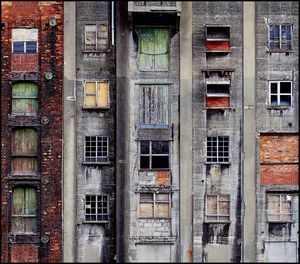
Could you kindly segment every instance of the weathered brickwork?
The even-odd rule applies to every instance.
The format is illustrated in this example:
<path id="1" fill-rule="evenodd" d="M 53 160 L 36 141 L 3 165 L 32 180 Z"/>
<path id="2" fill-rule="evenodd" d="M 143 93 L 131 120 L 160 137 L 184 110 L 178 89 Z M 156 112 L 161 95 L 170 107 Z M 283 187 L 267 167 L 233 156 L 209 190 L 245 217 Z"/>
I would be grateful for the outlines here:
<path id="1" fill-rule="evenodd" d="M 260 182 L 263 186 L 268 184 L 273 185 L 282 185 L 286 184 L 291 185 L 298 185 L 299 181 L 299 168 L 298 164 L 287 164 L 277 165 L 274 164 L 270 165 L 261 165 L 260 168 Z"/>
<path id="2" fill-rule="evenodd" d="M 2 189 L 1 236 L 1 257 L 3 262 L 62 262 L 62 121 L 62 102 L 63 42 L 63 9 L 62 2 L 44 2 L 32 1 L 26 2 L 2 2 L 2 21 L 4 25 L 2 31 L 2 61 L 1 116 L 2 121 L 1 156 L 1 185 Z M 25 127 L 34 128 L 37 133 L 37 159 L 38 169 L 35 175 L 12 175 L 11 160 L 12 154 L 12 133 L 16 128 L 21 129 Z M 18 186 L 34 187 L 37 191 L 37 202 L 36 207 L 37 230 L 32 234 L 13 235 L 11 227 L 11 217 L 13 202 L 12 197 L 13 189 Z M 38 110 L 36 115 L 12 115 L 12 86 L 21 81 L 27 81 L 38 86 Z M 19 28 L 38 28 L 38 37 L 37 42 L 38 54 L 12 54 L 12 29 Z M 44 79 L 46 72 L 52 72 L 53 78 L 49 80 Z M 48 24 L 51 18 L 56 18 L 56 24 L 53 28 Z"/>

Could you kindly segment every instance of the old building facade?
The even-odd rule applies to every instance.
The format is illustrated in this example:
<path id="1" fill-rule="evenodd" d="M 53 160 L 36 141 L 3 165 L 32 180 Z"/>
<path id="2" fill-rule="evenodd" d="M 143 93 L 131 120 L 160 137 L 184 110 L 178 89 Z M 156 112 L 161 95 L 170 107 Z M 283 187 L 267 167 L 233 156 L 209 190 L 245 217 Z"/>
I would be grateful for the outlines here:
<path id="1" fill-rule="evenodd" d="M 214 1 L 189 2 L 167 1 L 94 1 L 52 2 L 2 2 L 2 36 L 1 141 L 2 261 L 124 262 L 297 262 L 299 243 L 298 232 L 299 115 L 299 23 L 298 2 L 270 2 Z"/>

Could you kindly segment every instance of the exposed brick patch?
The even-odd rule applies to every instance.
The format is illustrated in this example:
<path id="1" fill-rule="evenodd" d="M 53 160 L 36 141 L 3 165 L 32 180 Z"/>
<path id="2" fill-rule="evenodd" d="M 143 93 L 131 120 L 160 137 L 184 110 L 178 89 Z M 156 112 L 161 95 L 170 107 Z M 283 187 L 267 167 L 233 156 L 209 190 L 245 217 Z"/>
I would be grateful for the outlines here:
<path id="1" fill-rule="evenodd" d="M 229 107 L 229 97 L 207 97 L 206 100 L 206 107 Z"/>
<path id="2" fill-rule="evenodd" d="M 260 168 L 260 181 L 261 185 L 283 185 L 287 184 L 292 185 L 296 185 L 299 183 L 298 176 L 299 171 L 298 170 L 298 164 L 293 164 L 277 165 L 271 164 L 273 165 L 261 165 Z"/>
<path id="3" fill-rule="evenodd" d="M 14 71 L 37 71 L 38 69 L 38 55 L 36 54 L 12 54 L 11 57 L 11 70 Z"/>
<path id="4" fill-rule="evenodd" d="M 33 244 L 15 244 L 11 246 L 11 261 L 12 263 L 29 262 L 38 262 L 38 246 Z"/>

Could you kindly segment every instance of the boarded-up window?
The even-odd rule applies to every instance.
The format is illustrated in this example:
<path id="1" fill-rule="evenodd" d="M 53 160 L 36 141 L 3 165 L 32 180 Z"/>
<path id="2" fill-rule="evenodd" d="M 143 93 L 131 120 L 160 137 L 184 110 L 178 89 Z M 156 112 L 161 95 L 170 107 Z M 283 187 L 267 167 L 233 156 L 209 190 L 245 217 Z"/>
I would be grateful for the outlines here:
<path id="1" fill-rule="evenodd" d="M 170 194 L 168 193 L 140 193 L 139 213 L 139 217 L 142 218 L 169 218 L 170 216 Z"/>
<path id="2" fill-rule="evenodd" d="M 292 221 L 292 195 L 288 194 L 268 194 L 267 212 L 268 216 L 268 221 L 271 222 L 275 221 L 284 222 Z"/>
<path id="3" fill-rule="evenodd" d="M 152 70 L 156 70 L 167 71 L 169 66 L 169 39 L 170 37 L 168 28 L 138 28 L 139 42 L 139 66 L 140 70 L 146 70 L 144 71 Z"/>
<path id="4" fill-rule="evenodd" d="M 215 83 L 211 83 L 207 82 L 207 89 L 206 106 L 209 107 L 216 108 L 229 107 L 230 105 L 230 99 L 229 84 Z"/>
<path id="5" fill-rule="evenodd" d="M 39 29 L 32 29 L 18 28 L 16 29 L 12 29 L 12 52 L 16 54 L 29 53 L 37 53 L 38 30 Z"/>
<path id="6" fill-rule="evenodd" d="M 169 109 L 168 111 L 169 106 L 168 91 L 168 85 L 141 85 L 140 96 L 140 128 L 164 128 L 168 127 Z"/>
<path id="7" fill-rule="evenodd" d="M 108 25 L 104 24 L 100 24 L 102 25 L 85 25 L 84 49 L 86 51 L 90 51 L 92 52 L 97 51 L 104 52 L 108 50 Z"/>
<path id="8" fill-rule="evenodd" d="M 35 188 L 29 187 L 17 187 L 13 189 L 12 218 L 12 233 L 16 234 L 17 233 L 36 233 L 37 229 L 37 192 Z"/>
<path id="9" fill-rule="evenodd" d="M 23 128 L 21 129 L 14 129 L 12 135 L 12 174 L 23 175 L 28 175 L 36 174 L 38 170 L 37 155 L 38 137 L 38 133 L 35 129 L 29 128 Z"/>
<path id="10" fill-rule="evenodd" d="M 84 104 L 86 108 L 108 108 L 109 106 L 109 87 L 108 82 L 101 82 L 95 81 L 97 82 L 86 82 L 85 85 L 85 100 Z"/>
<path id="11" fill-rule="evenodd" d="M 210 221 L 215 222 L 213 221 L 222 222 L 226 222 L 230 220 L 230 196 L 228 195 L 207 195 L 206 198 L 206 213 L 205 217 L 206 221 Z"/>
<path id="12" fill-rule="evenodd" d="M 167 141 L 140 141 L 140 168 L 143 169 L 165 169 L 169 168 L 169 142 Z"/>
<path id="13" fill-rule="evenodd" d="M 21 82 L 23 83 L 17 83 L 12 86 L 12 114 L 19 115 L 27 115 L 36 114 L 38 110 L 38 88 L 37 84 L 31 83 L 25 83 Z"/>
<path id="14" fill-rule="evenodd" d="M 230 27 L 225 25 L 207 25 L 206 28 L 206 40 L 205 44 L 206 52 L 229 52 L 230 50 Z"/>

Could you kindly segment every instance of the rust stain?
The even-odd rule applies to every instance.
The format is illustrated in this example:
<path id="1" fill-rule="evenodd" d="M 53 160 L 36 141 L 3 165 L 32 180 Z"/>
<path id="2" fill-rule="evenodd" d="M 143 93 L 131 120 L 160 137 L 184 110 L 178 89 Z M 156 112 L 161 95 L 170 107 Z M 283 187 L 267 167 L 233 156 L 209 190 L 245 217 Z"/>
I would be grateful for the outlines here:
<path id="1" fill-rule="evenodd" d="M 206 107 L 229 107 L 229 97 L 207 97 L 206 100 Z"/>
<path id="2" fill-rule="evenodd" d="M 230 42 L 228 41 L 206 41 L 205 46 L 206 50 L 211 51 L 230 51 Z"/>
<path id="3" fill-rule="evenodd" d="M 192 258 L 193 250 L 191 246 L 190 248 L 188 248 L 187 252 L 189 255 L 189 261 L 192 262 Z"/>
<path id="4" fill-rule="evenodd" d="M 165 185 L 165 186 L 170 184 L 170 172 L 168 171 L 157 171 L 156 174 L 156 185 L 160 186 L 161 185 Z"/>

